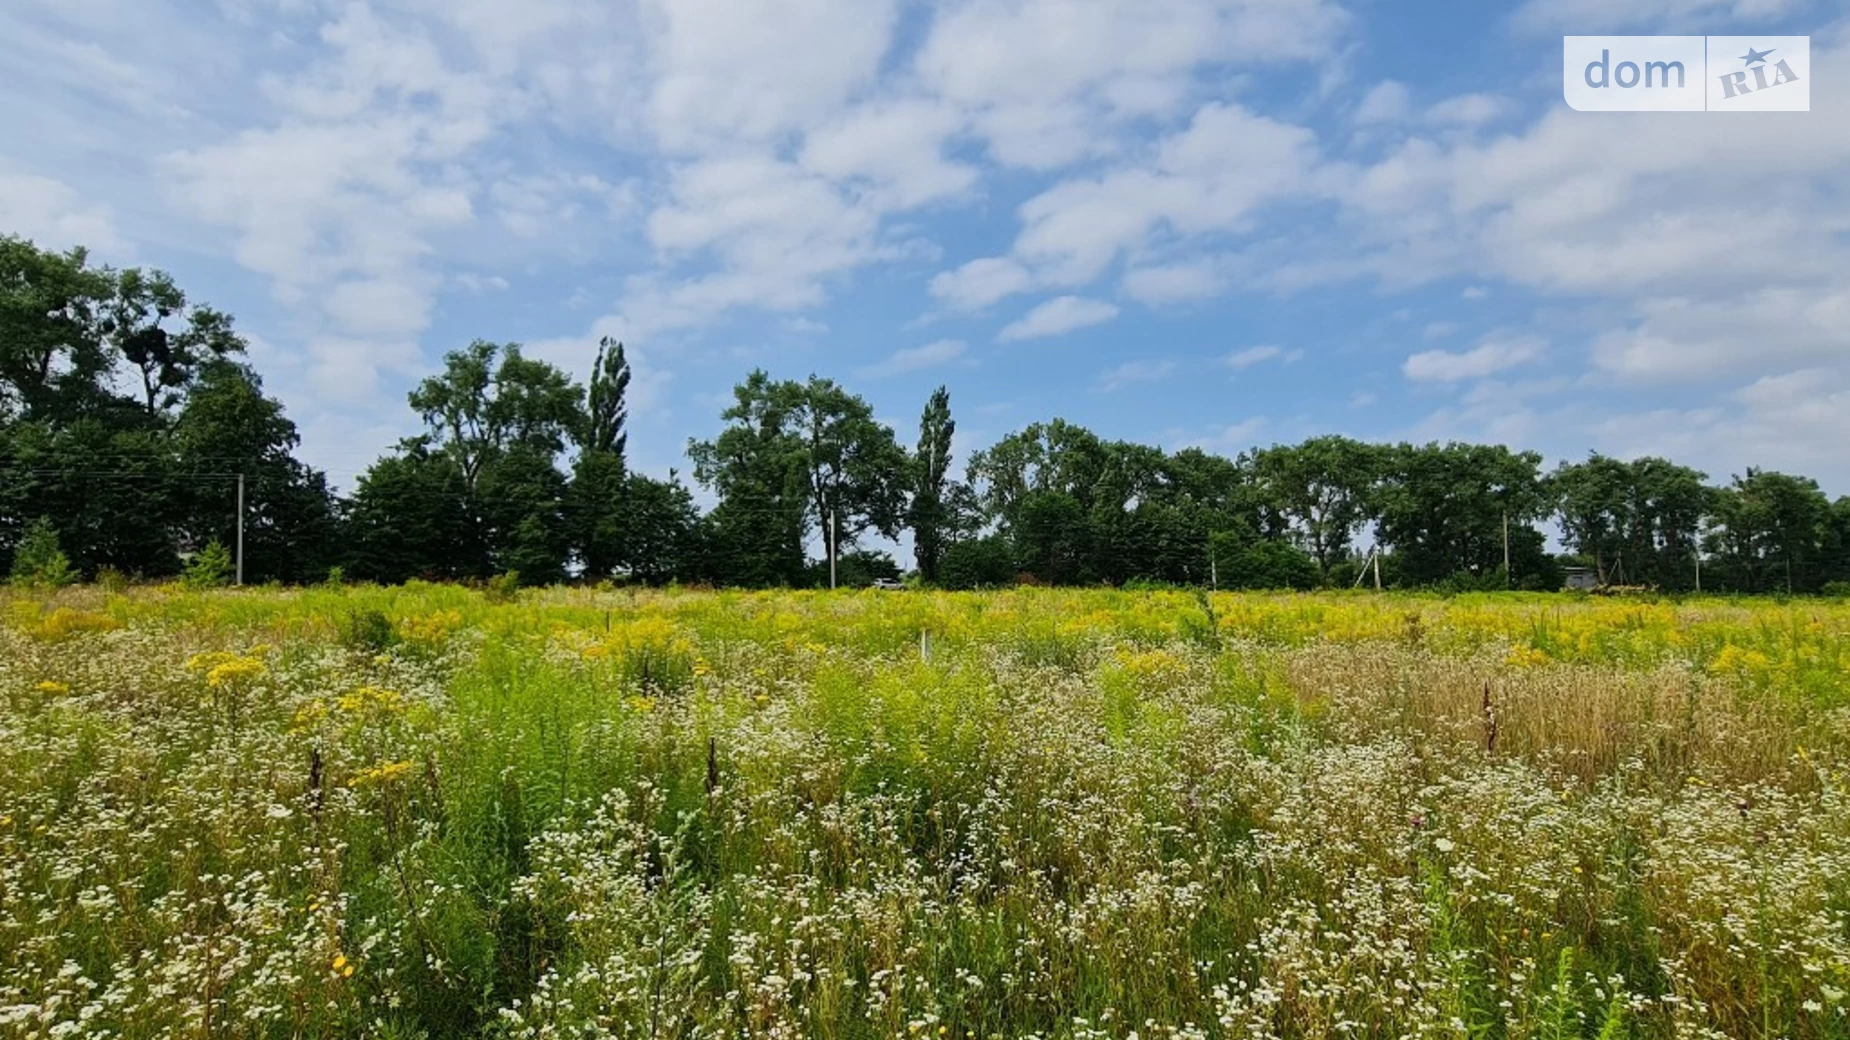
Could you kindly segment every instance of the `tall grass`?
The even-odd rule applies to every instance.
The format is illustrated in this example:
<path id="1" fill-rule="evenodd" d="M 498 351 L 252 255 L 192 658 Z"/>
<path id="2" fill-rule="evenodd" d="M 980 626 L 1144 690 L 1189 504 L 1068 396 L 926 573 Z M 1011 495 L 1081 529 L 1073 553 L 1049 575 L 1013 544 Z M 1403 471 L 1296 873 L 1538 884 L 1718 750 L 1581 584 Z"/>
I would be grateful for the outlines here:
<path id="1" fill-rule="evenodd" d="M 791 1037 L 1844 1036 L 1850 975 L 1850 810 L 1844 779 L 1850 607 L 1729 601 L 1636 605 L 1526 597 L 1247 596 L 1033 590 L 982 595 L 527 592 L 503 605 L 459 589 L 417 586 L 286 591 L 75 590 L 7 603 L 0 638 L 0 1036 L 787 1036 Z"/>

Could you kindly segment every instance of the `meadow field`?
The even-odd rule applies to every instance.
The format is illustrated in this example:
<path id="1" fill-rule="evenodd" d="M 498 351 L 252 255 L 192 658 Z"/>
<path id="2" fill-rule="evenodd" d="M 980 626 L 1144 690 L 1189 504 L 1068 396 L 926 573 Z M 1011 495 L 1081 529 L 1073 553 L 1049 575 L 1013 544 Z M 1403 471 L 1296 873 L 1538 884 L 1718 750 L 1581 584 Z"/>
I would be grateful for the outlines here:
<path id="1" fill-rule="evenodd" d="M 0 592 L 0 1037 L 1454 1037 L 1850 1037 L 1850 603 L 1792 600 L 1643 601 L 1555 596 L 1283 595 L 1029 589 L 973 594 L 538 590 L 511 597 L 419 583 L 399 588 Z"/>

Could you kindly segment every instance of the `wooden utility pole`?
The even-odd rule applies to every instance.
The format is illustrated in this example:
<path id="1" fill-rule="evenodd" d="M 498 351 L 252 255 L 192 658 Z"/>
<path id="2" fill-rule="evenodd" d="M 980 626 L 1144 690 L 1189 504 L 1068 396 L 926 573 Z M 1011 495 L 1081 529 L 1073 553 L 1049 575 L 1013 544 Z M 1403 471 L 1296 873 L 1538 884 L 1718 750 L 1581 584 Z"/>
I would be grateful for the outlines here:
<path id="1" fill-rule="evenodd" d="M 245 489 L 245 476 L 240 472 L 237 476 L 237 494 L 236 498 L 237 520 L 236 524 L 235 585 L 243 586 L 244 568 Z"/>
<path id="2" fill-rule="evenodd" d="M 1512 583 L 1509 535 L 1509 523 L 1507 509 L 1503 514 L 1502 523 L 1503 549 L 1503 563 L 1506 579 L 1506 588 L 1510 587 Z"/>
<path id="3" fill-rule="evenodd" d="M 837 576 L 836 565 L 838 532 L 835 509 L 831 509 L 829 513 L 829 530 L 826 537 L 827 542 L 830 568 L 830 587 L 833 591 L 837 586 Z"/>

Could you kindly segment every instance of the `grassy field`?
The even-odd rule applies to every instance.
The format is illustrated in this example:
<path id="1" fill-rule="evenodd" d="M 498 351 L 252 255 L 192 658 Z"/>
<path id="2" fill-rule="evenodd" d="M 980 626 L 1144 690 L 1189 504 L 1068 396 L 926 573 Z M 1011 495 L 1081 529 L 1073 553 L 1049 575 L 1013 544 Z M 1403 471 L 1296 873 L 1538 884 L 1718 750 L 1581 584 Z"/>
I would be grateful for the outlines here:
<path id="1" fill-rule="evenodd" d="M 1555 597 L 1293 596 L 1026 590 L 990 594 L 539 591 L 502 604 L 460 588 L 419 586 L 283 591 L 77 590 L 0 598 L 0 1036 L 759 1037 L 1850 1037 L 1850 604 L 1701 600 L 1675 604 Z"/>

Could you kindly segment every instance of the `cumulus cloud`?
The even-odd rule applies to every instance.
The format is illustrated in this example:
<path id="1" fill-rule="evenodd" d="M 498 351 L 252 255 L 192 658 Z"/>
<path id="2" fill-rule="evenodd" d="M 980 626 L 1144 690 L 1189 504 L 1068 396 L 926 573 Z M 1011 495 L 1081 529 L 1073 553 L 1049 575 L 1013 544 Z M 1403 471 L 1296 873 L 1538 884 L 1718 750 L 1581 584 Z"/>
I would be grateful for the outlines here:
<path id="1" fill-rule="evenodd" d="M 1033 286 L 1034 280 L 1025 267 L 1010 258 L 992 257 L 972 260 L 953 270 L 939 273 L 930 281 L 930 292 L 935 298 L 956 308 L 968 310 L 985 307 L 1011 295 L 1026 291 Z"/>
<path id="2" fill-rule="evenodd" d="M 1152 305 L 1174 304 L 1211 298 L 1224 292 L 1228 280 L 1209 262 L 1142 267 L 1128 271 L 1123 280 L 1123 288 L 1126 294 L 1140 302 Z"/>
<path id="3" fill-rule="evenodd" d="M 942 366 L 964 358 L 967 353 L 967 344 L 958 340 L 939 340 L 922 346 L 897 350 L 878 363 L 860 368 L 857 374 L 869 378 L 885 378 Z"/>
<path id="4" fill-rule="evenodd" d="M 1003 328 L 998 337 L 1000 343 L 1053 336 L 1110 321 L 1118 315 L 1120 309 L 1107 302 L 1070 295 L 1055 298 L 1036 307 L 1023 317 Z"/>
<path id="5" fill-rule="evenodd" d="M 1304 354 L 1301 349 L 1286 350 L 1276 345 L 1261 345 L 1236 351 L 1221 359 L 1224 365 L 1237 371 L 1275 360 L 1290 363 L 1300 360 Z"/>
<path id="6" fill-rule="evenodd" d="M 1402 367 L 1404 375 L 1412 381 L 1450 383 L 1481 378 L 1538 360 L 1545 352 L 1546 344 L 1537 338 L 1489 339 L 1471 350 L 1459 352 L 1436 350 L 1420 352 L 1407 357 Z"/>
<path id="7" fill-rule="evenodd" d="M 1101 374 L 1097 384 L 1100 391 L 1110 393 L 1132 384 L 1155 382 L 1166 379 L 1176 371 L 1178 365 L 1172 360 L 1135 360 L 1120 364 Z"/>
<path id="8" fill-rule="evenodd" d="M 0 173 L 0 228 L 33 241 L 43 248 L 62 249 L 83 245 L 107 255 L 121 251 L 125 244 L 117 233 L 111 209 L 107 204 L 84 201 L 71 186 L 57 180 L 37 175 Z"/>

